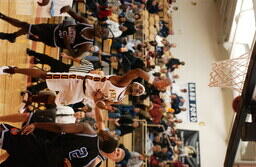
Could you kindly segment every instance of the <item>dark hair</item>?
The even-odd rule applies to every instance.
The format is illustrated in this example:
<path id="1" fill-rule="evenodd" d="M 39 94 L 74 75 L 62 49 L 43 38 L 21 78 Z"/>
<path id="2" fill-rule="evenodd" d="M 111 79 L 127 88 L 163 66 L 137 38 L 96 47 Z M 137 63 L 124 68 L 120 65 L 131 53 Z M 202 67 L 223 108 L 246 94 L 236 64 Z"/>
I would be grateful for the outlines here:
<path id="1" fill-rule="evenodd" d="M 134 19 L 138 20 L 141 19 L 141 15 L 138 13 L 136 13 L 135 16 L 137 15 L 139 17 Z"/>
<path id="2" fill-rule="evenodd" d="M 91 112 L 92 111 L 92 107 L 88 104 L 84 105 L 88 107 L 88 111 L 85 112 Z"/>
<path id="3" fill-rule="evenodd" d="M 111 136 L 109 132 L 107 131 L 100 130 L 98 134 L 99 138 L 99 146 L 100 150 L 101 150 L 106 153 L 110 153 L 114 152 L 118 145 L 118 141 L 115 137 Z"/>
<path id="4" fill-rule="evenodd" d="M 180 62 L 180 65 L 185 65 L 185 62 L 181 61 L 183 62 Z"/>

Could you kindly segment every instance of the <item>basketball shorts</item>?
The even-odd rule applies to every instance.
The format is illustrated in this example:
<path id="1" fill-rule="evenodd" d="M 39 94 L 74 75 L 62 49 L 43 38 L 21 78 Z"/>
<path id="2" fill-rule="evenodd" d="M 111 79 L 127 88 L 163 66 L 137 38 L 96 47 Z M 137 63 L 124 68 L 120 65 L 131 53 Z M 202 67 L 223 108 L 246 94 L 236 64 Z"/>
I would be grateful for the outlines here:
<path id="1" fill-rule="evenodd" d="M 30 39 L 34 41 L 38 41 L 42 42 L 47 45 L 49 46 L 56 47 L 55 35 L 55 31 L 56 31 L 59 25 L 57 24 L 32 24 L 34 25 L 30 25 L 28 35 L 28 39 Z"/>

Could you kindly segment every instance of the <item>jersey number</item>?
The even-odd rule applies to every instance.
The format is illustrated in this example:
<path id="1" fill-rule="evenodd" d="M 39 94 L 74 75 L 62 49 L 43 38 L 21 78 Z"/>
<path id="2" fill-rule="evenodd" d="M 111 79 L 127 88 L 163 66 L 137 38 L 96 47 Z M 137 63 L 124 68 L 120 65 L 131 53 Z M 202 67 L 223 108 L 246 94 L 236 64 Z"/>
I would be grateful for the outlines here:
<path id="1" fill-rule="evenodd" d="M 86 147 L 82 147 L 79 149 L 74 150 L 70 152 L 69 151 L 69 156 L 70 160 L 74 159 L 75 158 L 85 158 L 88 154 Z"/>

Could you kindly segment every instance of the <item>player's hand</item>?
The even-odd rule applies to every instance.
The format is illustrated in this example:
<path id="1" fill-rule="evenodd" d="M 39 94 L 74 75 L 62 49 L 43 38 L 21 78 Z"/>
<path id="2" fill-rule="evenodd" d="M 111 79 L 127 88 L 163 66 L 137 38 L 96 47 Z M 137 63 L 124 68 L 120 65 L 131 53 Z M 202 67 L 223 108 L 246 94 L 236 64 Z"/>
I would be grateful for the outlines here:
<path id="1" fill-rule="evenodd" d="M 63 13 L 65 13 L 69 12 L 72 8 L 69 6 L 65 6 L 61 8 L 60 11 L 61 15 Z"/>
<path id="2" fill-rule="evenodd" d="M 72 167 L 71 162 L 68 160 L 70 159 L 64 158 L 64 167 Z"/>
<path id="3" fill-rule="evenodd" d="M 33 123 L 24 127 L 23 128 L 21 132 L 22 135 L 27 135 L 32 133 L 35 129 L 35 125 Z"/>
<path id="4" fill-rule="evenodd" d="M 96 90 L 98 91 L 94 92 L 94 101 L 96 102 L 104 99 L 104 95 L 100 90 Z"/>
<path id="5" fill-rule="evenodd" d="M 159 80 L 155 80 L 153 83 L 153 84 L 157 89 L 162 90 L 166 88 L 167 86 L 171 85 L 171 81 L 168 79 L 161 79 Z"/>
<path id="6" fill-rule="evenodd" d="M 42 0 L 41 2 L 37 2 L 38 5 L 40 6 L 44 6 L 48 5 L 49 1 L 50 0 Z"/>

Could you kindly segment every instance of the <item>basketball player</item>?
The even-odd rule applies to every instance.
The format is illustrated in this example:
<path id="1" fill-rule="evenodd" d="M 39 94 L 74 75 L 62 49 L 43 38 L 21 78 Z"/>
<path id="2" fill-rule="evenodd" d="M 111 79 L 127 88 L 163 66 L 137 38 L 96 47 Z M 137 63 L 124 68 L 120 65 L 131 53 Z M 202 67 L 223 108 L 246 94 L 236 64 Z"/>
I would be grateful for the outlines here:
<path id="1" fill-rule="evenodd" d="M 30 24 L 26 22 L 23 22 L 0 13 L 0 19 L 5 21 L 16 27 L 21 28 L 17 31 L 12 33 L 0 33 L 0 39 L 4 39 L 10 42 L 15 42 L 16 38 L 22 35 L 28 34 L 28 37 L 30 40 L 43 42 L 47 45 L 54 47 L 59 47 L 63 48 L 68 49 L 70 55 L 74 57 L 78 57 L 79 56 L 86 51 L 89 51 L 93 44 L 94 40 L 96 36 L 100 38 L 107 38 L 109 33 L 108 29 L 103 27 L 101 24 L 92 25 L 88 24 L 87 20 L 85 18 L 78 15 L 74 12 L 70 6 L 64 6 L 61 10 L 61 14 L 66 12 L 74 18 L 78 23 L 74 25 L 56 24 Z"/>
<path id="2" fill-rule="evenodd" d="M 85 166 L 89 167 L 93 167 L 102 162 L 106 157 L 114 161 L 121 161 L 124 157 L 124 150 L 117 148 L 117 140 L 108 132 L 103 130 L 104 126 L 102 116 L 100 111 L 97 107 L 96 116 L 96 121 L 99 131 L 97 136 L 96 132 L 87 124 L 65 124 L 43 123 L 32 123 L 21 130 L 6 124 L 0 124 L 1 138 L 2 143 L 0 144 L 1 148 L 8 152 L 9 156 L 0 166 L 9 167 L 44 167 L 48 166 L 55 167 L 63 167 L 64 163 L 70 163 L 72 167 L 81 167 Z M 59 134 L 54 140 L 46 142 L 43 141 L 31 134 L 36 129 L 42 129 L 50 132 L 54 132 Z"/>
<path id="3" fill-rule="evenodd" d="M 12 126 L 5 124 L 0 124 L 1 130 L 1 139 L 3 142 L 0 147 L 8 152 L 9 156 L 0 166 L 9 167 L 19 167 L 17 166 L 26 167 L 44 167 L 48 166 L 55 167 L 62 167 L 63 165 L 64 158 L 67 158 L 71 163 L 73 167 L 94 166 L 105 159 L 105 157 L 116 160 L 121 157 L 119 150 L 115 151 L 117 144 L 117 140 L 111 136 L 108 132 L 104 131 L 100 131 L 97 135 L 88 124 L 65 124 L 43 123 L 34 123 L 27 127 L 22 131 Z M 57 138 L 49 143 L 46 143 L 37 138 L 33 135 L 27 133 L 35 130 L 33 129 L 37 128 L 61 134 Z"/>
<path id="4" fill-rule="evenodd" d="M 115 103 L 120 103 L 124 99 L 125 95 L 139 96 L 143 94 L 145 90 L 144 86 L 139 83 L 132 83 L 133 80 L 137 78 L 141 78 L 147 81 L 151 84 L 160 89 L 165 87 L 171 84 L 168 79 L 158 80 L 155 79 L 154 76 L 140 69 L 135 69 L 130 71 L 126 74 L 122 76 L 102 76 L 94 74 L 84 73 L 48 73 L 38 69 L 25 69 L 14 67 L 1 66 L 0 70 L 0 74 L 2 73 L 13 74 L 18 73 L 27 75 L 32 77 L 46 79 L 47 85 L 50 90 L 54 91 L 58 91 L 61 93 L 62 97 L 59 98 L 62 104 L 68 105 L 69 104 L 74 104 L 81 101 L 86 97 L 93 100 L 94 92 L 100 91 L 105 95 L 102 99 L 98 101 L 96 105 L 102 109 L 108 109 L 109 105 Z"/>

